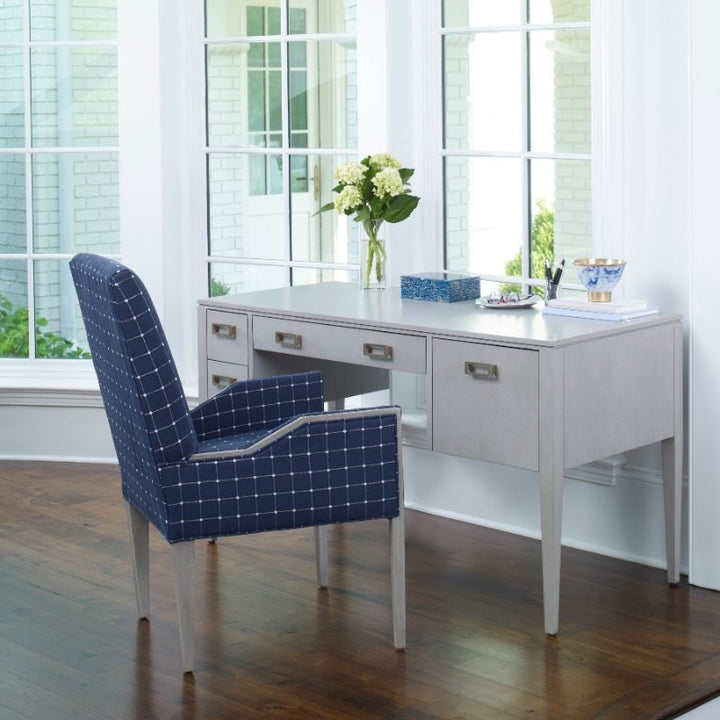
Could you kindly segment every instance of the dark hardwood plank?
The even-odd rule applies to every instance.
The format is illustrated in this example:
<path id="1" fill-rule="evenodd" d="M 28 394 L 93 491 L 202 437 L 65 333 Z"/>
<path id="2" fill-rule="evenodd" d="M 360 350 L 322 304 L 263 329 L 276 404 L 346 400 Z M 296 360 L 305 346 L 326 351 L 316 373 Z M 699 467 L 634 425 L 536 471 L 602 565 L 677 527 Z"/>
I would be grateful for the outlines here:
<path id="1" fill-rule="evenodd" d="M 668 588 L 663 571 L 569 549 L 563 551 L 560 636 L 547 639 L 542 630 L 540 542 L 415 512 L 407 512 L 408 650 L 397 654 L 391 644 L 387 523 L 375 522 L 333 527 L 330 532 L 330 589 L 316 588 L 312 531 L 297 531 L 234 538 L 196 545 L 196 675 L 182 676 L 170 562 L 166 542 L 151 530 L 151 621 L 136 620 L 126 519 L 115 466 L 0 462 L 0 717 L 4 719 L 95 720 L 237 718 L 348 720 L 375 718 L 418 720 L 545 718 L 555 720 L 663 718 L 720 690 L 720 595 L 686 585 Z"/>

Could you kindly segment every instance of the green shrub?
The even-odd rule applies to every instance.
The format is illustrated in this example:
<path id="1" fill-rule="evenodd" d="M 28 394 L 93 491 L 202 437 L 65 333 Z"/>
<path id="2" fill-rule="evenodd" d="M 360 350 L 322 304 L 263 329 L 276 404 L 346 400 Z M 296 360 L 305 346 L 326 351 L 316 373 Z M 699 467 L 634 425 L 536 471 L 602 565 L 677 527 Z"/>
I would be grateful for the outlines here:
<path id="1" fill-rule="evenodd" d="M 13 307 L 12 303 L 4 296 L 0 294 L 0 357 L 23 358 L 29 357 L 29 316 L 27 307 Z M 48 325 L 47 319 L 40 317 L 36 319 L 36 357 L 41 358 L 90 359 L 90 353 L 74 343 L 58 334 L 43 329 Z"/>
<path id="2" fill-rule="evenodd" d="M 230 286 L 215 278 L 211 278 L 210 296 L 213 297 L 223 296 L 229 294 L 231 290 Z"/>
<path id="3" fill-rule="evenodd" d="M 545 262 L 546 258 L 552 265 L 554 258 L 554 211 L 546 207 L 543 201 L 537 201 L 538 212 L 533 219 L 531 231 L 531 278 L 545 278 Z M 506 265 L 505 270 L 506 275 L 521 276 L 521 249 L 517 253 Z M 500 292 L 505 293 L 513 291 L 520 292 L 521 288 L 519 284 L 506 284 L 501 285 Z M 542 297 L 546 294 L 544 286 L 533 286 L 532 292 Z"/>

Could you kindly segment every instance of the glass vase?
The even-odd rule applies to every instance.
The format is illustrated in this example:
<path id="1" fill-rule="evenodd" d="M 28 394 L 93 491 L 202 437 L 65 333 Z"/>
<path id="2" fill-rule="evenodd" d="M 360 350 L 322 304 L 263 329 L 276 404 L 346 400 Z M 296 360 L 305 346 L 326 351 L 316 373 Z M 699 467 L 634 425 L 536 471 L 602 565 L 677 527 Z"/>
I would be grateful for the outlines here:
<path id="1" fill-rule="evenodd" d="M 367 236 L 361 240 L 360 256 L 360 271 L 361 285 L 363 289 L 388 289 L 388 255 L 385 240 L 377 236 L 377 230 L 382 221 L 378 221 L 375 225 L 365 222 L 364 226 Z"/>

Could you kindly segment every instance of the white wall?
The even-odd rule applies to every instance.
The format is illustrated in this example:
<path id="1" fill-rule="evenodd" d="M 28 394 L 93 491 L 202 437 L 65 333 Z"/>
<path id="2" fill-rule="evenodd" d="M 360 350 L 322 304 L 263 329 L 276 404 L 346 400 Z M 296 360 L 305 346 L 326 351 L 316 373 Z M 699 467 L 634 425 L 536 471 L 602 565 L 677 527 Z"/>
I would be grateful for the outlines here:
<path id="1" fill-rule="evenodd" d="M 720 506 L 720 443 L 717 438 L 720 427 L 720 394 L 718 312 L 720 305 L 715 292 L 717 269 L 720 265 L 720 245 L 718 241 L 718 169 L 720 165 L 720 143 L 717 138 L 720 125 L 720 83 L 718 79 L 719 55 L 717 30 L 720 25 L 720 5 L 714 0 L 691 0 L 690 5 L 690 29 L 691 93 L 690 97 L 692 222 L 690 248 L 692 281 L 689 285 L 692 313 L 690 367 L 691 371 L 690 456 L 692 480 L 690 510 L 692 521 L 690 544 L 691 568 L 690 579 L 695 584 L 720 590 L 720 523 L 718 517 Z"/>

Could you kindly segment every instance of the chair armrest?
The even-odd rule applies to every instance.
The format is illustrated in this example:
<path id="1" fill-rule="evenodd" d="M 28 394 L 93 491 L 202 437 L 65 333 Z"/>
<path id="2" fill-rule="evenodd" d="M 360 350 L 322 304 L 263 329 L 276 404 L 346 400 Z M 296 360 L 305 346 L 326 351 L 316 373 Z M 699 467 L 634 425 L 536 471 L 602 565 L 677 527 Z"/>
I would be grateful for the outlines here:
<path id="1" fill-rule="evenodd" d="M 324 411 L 323 385 L 321 373 L 313 371 L 304 373 L 281 375 L 236 382 L 192 410 L 191 415 L 199 441 L 273 427 L 295 416 Z"/>
<path id="2" fill-rule="evenodd" d="M 196 454 L 185 462 L 158 466 L 159 478 L 168 512 L 168 541 L 175 541 L 385 517 L 397 517 L 402 508 L 403 493 L 400 442 L 400 410 L 397 406 L 371 409 L 333 411 L 294 418 L 252 446 L 224 454 L 219 452 Z"/>

